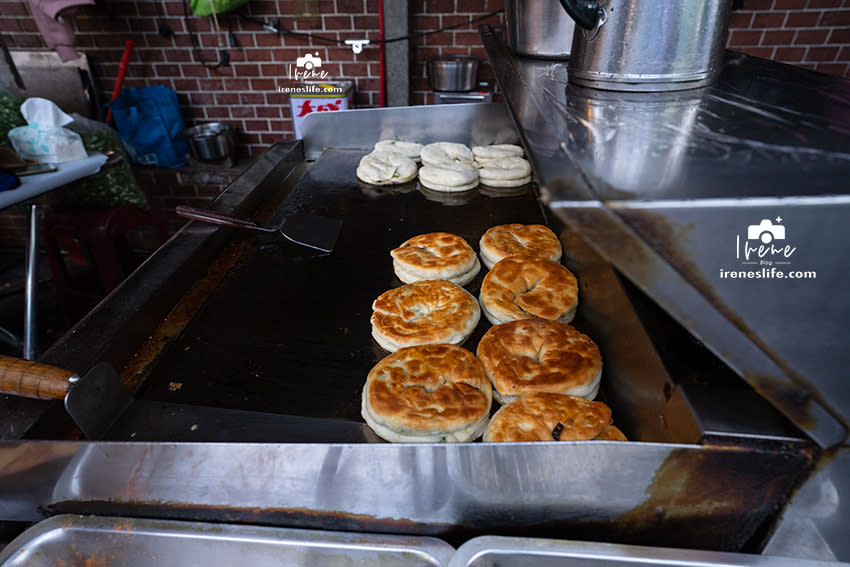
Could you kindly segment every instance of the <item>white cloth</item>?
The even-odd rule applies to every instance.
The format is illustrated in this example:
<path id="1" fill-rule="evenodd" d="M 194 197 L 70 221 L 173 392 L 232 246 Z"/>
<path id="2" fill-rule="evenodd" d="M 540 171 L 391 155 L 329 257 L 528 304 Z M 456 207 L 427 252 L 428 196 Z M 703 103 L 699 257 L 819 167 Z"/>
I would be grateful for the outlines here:
<path id="1" fill-rule="evenodd" d="M 58 169 L 54 172 L 21 177 L 21 185 L 14 189 L 0 192 L 0 210 L 13 205 L 35 198 L 42 194 L 77 180 L 81 179 L 98 172 L 103 164 L 108 160 L 106 155 L 95 152 L 83 159 L 57 164 Z"/>

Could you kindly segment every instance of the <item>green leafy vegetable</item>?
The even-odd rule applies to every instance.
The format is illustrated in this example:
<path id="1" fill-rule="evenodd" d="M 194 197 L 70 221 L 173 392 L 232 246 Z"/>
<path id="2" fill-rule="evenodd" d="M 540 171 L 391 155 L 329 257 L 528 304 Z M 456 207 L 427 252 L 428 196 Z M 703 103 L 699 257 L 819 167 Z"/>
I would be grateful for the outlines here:
<path id="1" fill-rule="evenodd" d="M 8 137 L 8 132 L 16 127 L 26 125 L 26 121 L 20 111 L 20 106 L 25 99 L 21 97 L 8 93 L 0 92 L 0 147 L 11 147 Z"/>
<path id="2" fill-rule="evenodd" d="M 75 121 L 65 127 L 79 133 L 87 151 L 98 151 L 105 154 L 113 153 L 124 156 L 124 160 L 119 164 L 69 186 L 68 190 L 62 192 L 64 206 L 76 207 L 98 207 L 103 208 L 123 205 L 127 205 L 146 210 L 150 208 L 145 194 L 137 184 L 127 157 L 116 132 L 104 124 L 75 115 Z"/>

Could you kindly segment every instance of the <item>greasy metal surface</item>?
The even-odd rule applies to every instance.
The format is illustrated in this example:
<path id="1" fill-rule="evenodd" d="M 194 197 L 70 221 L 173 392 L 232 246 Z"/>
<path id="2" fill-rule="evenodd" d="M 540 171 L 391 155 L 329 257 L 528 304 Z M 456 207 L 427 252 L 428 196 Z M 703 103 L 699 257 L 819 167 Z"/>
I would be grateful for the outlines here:
<path id="1" fill-rule="evenodd" d="M 147 399 L 360 421 L 360 391 L 369 370 L 386 353 L 372 341 L 369 321 L 372 301 L 386 290 L 402 284 L 393 273 L 390 250 L 418 233 L 444 230 L 457 233 L 477 249 L 478 239 L 489 226 L 508 222 L 541 223 L 547 222 L 533 187 L 518 196 L 495 197 L 473 192 L 462 206 L 449 206 L 418 190 L 416 183 L 384 189 L 359 184 L 353 172 L 364 151 L 329 150 L 314 164 L 277 216 L 300 210 L 344 220 L 336 249 L 330 254 L 319 253 L 284 241 L 275 235 L 259 235 L 166 354 L 158 361 L 138 396 Z M 465 346 L 474 351 L 477 341 L 489 325 L 483 320 Z M 466 288 L 477 297 L 483 271 Z"/>
<path id="2" fill-rule="evenodd" d="M 797 447 L 691 446 L 633 442 L 579 442 L 510 444 L 383 444 L 109 443 L 30 442 L 1 444 L 0 487 L 11 487 L 12 480 L 36 475 L 48 463 L 62 462 L 64 469 L 52 481 L 49 497 L 30 513 L 85 513 L 263 524 L 338 530 L 438 535 L 451 543 L 486 534 L 562 537 L 680 547 L 727 550 L 741 550 L 764 522 L 773 517 L 791 490 L 801 482 L 813 464 L 813 455 Z M 0 492 L 0 504 L 20 496 L 10 488 Z"/>
<path id="3" fill-rule="evenodd" d="M 767 554 L 816 559 L 825 561 L 830 560 L 850 561 L 850 541 L 847 537 L 847 519 L 850 515 L 850 449 L 841 448 L 824 464 L 820 465 L 816 473 L 796 494 L 784 511 L 764 549 Z"/>
<path id="4" fill-rule="evenodd" d="M 845 227 L 849 204 L 846 179 L 850 171 L 850 92 L 847 81 L 729 52 L 715 86 L 672 93 L 612 93 L 568 85 L 565 66 L 560 62 L 525 59 L 510 53 L 494 28 L 484 27 L 482 34 L 502 88 L 535 167 L 544 202 L 606 258 L 822 446 L 834 446 L 846 438 L 850 393 L 844 382 L 850 351 L 836 346 L 835 337 L 849 334 L 850 300 L 831 291 L 850 287 L 850 270 L 846 269 L 847 238 L 836 238 L 835 227 Z M 747 237 L 747 226 L 773 219 L 788 219 L 788 244 L 800 247 L 792 265 L 780 266 L 782 270 L 817 270 L 816 280 L 734 279 L 721 276 L 722 270 L 743 269 L 736 257 L 736 235 Z M 833 222 L 822 222 L 826 210 Z"/>
<path id="5" fill-rule="evenodd" d="M 106 361 L 119 370 L 129 361 L 130 366 L 139 361 L 142 351 L 140 347 L 157 330 L 186 291 L 196 284 L 200 286 L 208 284 L 209 268 L 213 260 L 232 239 L 232 234 L 199 224 L 185 227 L 165 244 L 98 306 L 48 350 L 40 361 L 82 373 L 97 362 Z M 277 143 L 257 158 L 211 205 L 213 209 L 224 213 L 248 215 L 277 194 L 278 202 L 285 197 L 285 180 L 293 169 L 304 165 L 300 143 Z M 60 404 L 0 395 L 0 439 L 17 439 L 26 436 L 55 439 L 73 435 L 73 424 Z M 157 354 L 166 348 L 168 337 L 160 335 L 156 347 Z M 122 377 L 132 390 L 135 374 L 122 373 Z M 142 371 L 144 366 L 133 366 L 134 372 Z M 184 310 L 182 317 L 191 317 Z"/>
<path id="6" fill-rule="evenodd" d="M 411 567 L 444 566 L 450 561 L 454 548 L 437 538 L 297 530 L 292 529 L 111 517 L 60 515 L 41 522 L 19 536 L 0 552 L 0 564 L 4 567 L 155 567 L 166 565 L 179 565 L 185 567 L 230 567 L 234 565 L 307 567 L 338 566 Z"/>
<path id="7" fill-rule="evenodd" d="M 0 441 L 0 509 L 0 520 L 15 520 L 25 522 L 31 522 L 43 519 L 46 515 L 44 506 L 49 505 L 55 485 L 81 447 L 76 443 L 22 443 Z"/>
<path id="8" fill-rule="evenodd" d="M 690 414 L 668 422 L 663 419 L 670 391 L 675 388 L 675 382 L 668 373 L 656 348 L 647 335 L 645 327 L 625 293 L 620 281 L 610 264 L 604 260 L 569 227 L 563 227 L 559 234 L 564 251 L 563 262 L 574 274 L 580 274 L 581 309 L 576 324 L 586 326 L 604 354 L 605 400 L 616 413 L 618 427 L 629 432 L 629 439 L 679 443 L 698 443 L 701 432 L 684 428 L 682 423 L 694 418 Z"/>
<path id="9" fill-rule="evenodd" d="M 244 410 L 236 410 L 220 407 L 208 407 L 191 404 L 179 404 L 158 402 L 146 400 L 136 400 L 123 412 L 118 420 L 103 437 L 93 439 L 143 441 L 155 441 L 165 439 L 175 442 L 278 442 L 284 439 L 291 443 L 379 443 L 384 442 L 363 422 L 319 418 Z"/>
<path id="10" fill-rule="evenodd" d="M 577 266 L 583 294 L 576 325 L 600 340 L 604 350 L 617 349 L 602 381 L 627 386 L 609 395 L 629 434 L 653 443 L 589 442 L 499 446 L 476 443 L 460 445 L 308 444 L 183 443 L 82 443 L 64 472 L 50 484 L 50 499 L 35 504 L 51 512 L 69 511 L 263 523 L 329 529 L 451 534 L 453 538 L 472 533 L 572 533 L 593 539 L 610 538 L 647 543 L 739 549 L 770 519 L 810 469 L 812 458 L 806 446 L 769 443 L 755 447 L 667 445 L 664 424 L 634 425 L 658 415 L 672 389 L 643 333 L 630 308 L 609 267 L 565 238 L 569 264 Z M 476 248 L 479 236 L 491 225 L 504 222 L 546 222 L 546 214 L 533 190 L 507 196 L 481 190 L 461 195 L 438 195 L 410 185 L 379 189 L 358 184 L 353 172 L 363 151 L 329 150 L 316 162 L 275 217 L 300 210 L 344 219 L 338 247 L 328 255 L 314 253 L 276 238 L 257 237 L 228 268 L 224 262 L 221 282 L 189 301 L 194 308 L 179 317 L 173 333 L 154 334 L 142 368 L 148 377 L 137 395 L 154 400 L 360 421 L 359 396 L 367 371 L 385 353 L 372 342 L 369 327 L 370 306 L 375 296 L 400 283 L 393 274 L 389 250 L 414 234 L 434 230 L 456 231 Z M 647 371 L 611 378 L 610 372 L 638 367 L 648 359 Z M 202 279 L 210 256 L 187 272 Z M 482 325 L 465 345 L 473 351 L 486 326 Z M 192 440 L 193 427 L 185 425 L 174 437 Z M 11 460 L 27 445 L 2 447 Z M 647 349 L 645 358 L 631 357 L 625 347 Z M 229 432 L 210 436 L 203 430 L 198 438 L 223 441 Z M 483 272 L 466 288 L 476 295 Z M 628 383 L 628 375 L 648 380 L 646 386 Z M 639 407 L 642 395 L 653 401 L 653 409 Z M 232 240 L 229 228 L 214 232 Z M 40 476 L 41 495 L 50 479 Z M 656 483 L 661 474 L 671 488 Z M 585 280 L 579 267 L 590 270 Z"/>
<path id="11" fill-rule="evenodd" d="M 551 540 L 536 538 L 516 538 L 493 536 L 485 536 L 468 541 L 458 548 L 451 560 L 450 567 L 489 567 L 495 565 L 502 567 L 592 567 L 596 566 L 615 567 L 645 566 L 651 567 L 847 567 L 847 563 L 816 561 L 777 556 L 703 551 L 587 542 L 571 540 Z"/>
<path id="12" fill-rule="evenodd" d="M 149 370 L 167 349 L 173 339 L 177 337 L 252 242 L 255 235 L 249 232 L 236 230 L 230 234 L 226 231 L 216 231 L 228 238 L 215 257 L 203 269 L 203 275 L 194 279 L 191 287 L 172 308 L 121 369 L 122 380 L 134 394 L 147 378 Z M 257 209 L 253 217 L 264 223 L 274 212 L 305 173 L 307 168 L 300 151 L 281 154 L 281 146 L 274 146 L 259 159 L 268 158 L 272 163 L 260 162 L 249 167 L 238 179 L 246 184 L 233 182 L 211 205 L 211 210 L 222 212 L 230 210 L 234 203 L 240 203 L 245 198 L 244 191 L 256 191 L 264 185 L 269 187 L 266 192 L 262 191 L 255 198 L 266 198 Z M 187 232 L 193 228 L 216 230 L 201 223 L 184 227 Z"/>

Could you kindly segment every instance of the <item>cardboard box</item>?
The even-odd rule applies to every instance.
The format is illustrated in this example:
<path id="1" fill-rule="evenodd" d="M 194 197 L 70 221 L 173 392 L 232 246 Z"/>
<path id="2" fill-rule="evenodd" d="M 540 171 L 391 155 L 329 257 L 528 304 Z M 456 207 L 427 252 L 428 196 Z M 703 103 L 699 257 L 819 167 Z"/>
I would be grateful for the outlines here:
<path id="1" fill-rule="evenodd" d="M 314 112 L 325 112 L 349 109 L 353 108 L 353 92 L 354 86 L 353 81 L 312 82 L 308 81 L 293 89 L 289 95 L 291 110 L 296 140 L 302 138 L 301 125 L 305 116 Z M 303 91 L 299 92 L 294 89 Z"/>

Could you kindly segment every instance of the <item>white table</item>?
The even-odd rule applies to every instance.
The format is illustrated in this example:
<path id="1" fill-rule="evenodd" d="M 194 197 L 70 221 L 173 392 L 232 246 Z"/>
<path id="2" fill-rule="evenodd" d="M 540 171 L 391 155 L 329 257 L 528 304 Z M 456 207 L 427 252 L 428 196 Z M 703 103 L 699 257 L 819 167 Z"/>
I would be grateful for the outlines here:
<path id="1" fill-rule="evenodd" d="M 29 230 L 26 257 L 25 312 L 23 346 L 23 358 L 31 360 L 35 358 L 36 344 L 36 295 L 38 279 L 39 223 L 39 206 L 31 200 L 45 193 L 98 172 L 107 159 L 106 155 L 96 152 L 83 159 L 56 164 L 58 171 L 22 177 L 20 187 L 11 190 L 0 192 L 0 210 L 29 201 Z"/>

